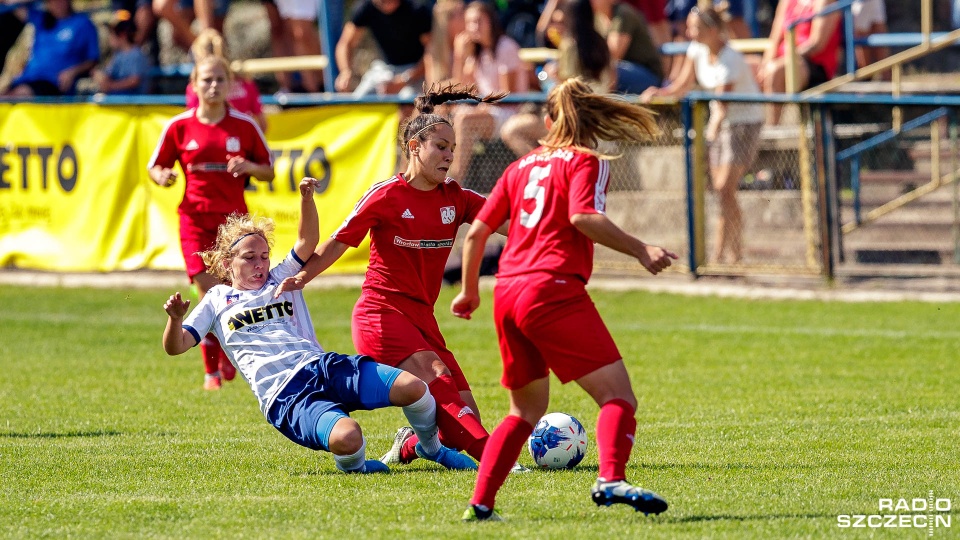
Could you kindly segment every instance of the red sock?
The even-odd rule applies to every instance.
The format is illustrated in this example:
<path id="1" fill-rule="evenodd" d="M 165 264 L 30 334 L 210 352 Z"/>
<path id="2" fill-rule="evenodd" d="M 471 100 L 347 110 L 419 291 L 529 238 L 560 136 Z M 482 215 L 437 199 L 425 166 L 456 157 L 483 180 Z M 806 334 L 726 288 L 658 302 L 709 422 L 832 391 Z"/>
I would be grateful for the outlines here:
<path id="1" fill-rule="evenodd" d="M 465 451 L 475 459 L 480 459 L 489 436 L 488 432 L 484 429 L 474 412 L 468 407 L 461 397 L 450 375 L 442 375 L 429 384 L 430 391 L 436 400 L 437 408 L 437 422 L 441 443 L 448 447 L 461 451 Z"/>
<path id="2" fill-rule="evenodd" d="M 599 457 L 599 476 L 608 481 L 622 480 L 626 478 L 625 473 L 626 464 L 629 459 L 634 442 L 636 423 L 634 408 L 627 402 L 621 399 L 614 399 L 601 406 L 597 426 L 597 442 Z"/>
<path id="3" fill-rule="evenodd" d="M 416 453 L 415 448 L 416 445 L 419 441 L 418 436 L 414 434 L 406 440 L 401 448 L 399 456 L 400 458 L 400 462 L 405 464 L 411 462 L 419 457 Z"/>
<path id="4" fill-rule="evenodd" d="M 490 436 L 484 452 L 479 464 L 479 469 L 474 491 L 470 504 L 483 505 L 490 509 L 494 508 L 496 494 L 505 481 L 533 430 L 534 427 L 519 417 L 510 415 L 505 418 Z"/>
<path id="5" fill-rule="evenodd" d="M 224 354 L 217 338 L 212 334 L 208 334 L 200 341 L 200 348 L 202 353 L 204 364 L 206 374 L 212 374 L 219 371 L 220 356 Z"/>

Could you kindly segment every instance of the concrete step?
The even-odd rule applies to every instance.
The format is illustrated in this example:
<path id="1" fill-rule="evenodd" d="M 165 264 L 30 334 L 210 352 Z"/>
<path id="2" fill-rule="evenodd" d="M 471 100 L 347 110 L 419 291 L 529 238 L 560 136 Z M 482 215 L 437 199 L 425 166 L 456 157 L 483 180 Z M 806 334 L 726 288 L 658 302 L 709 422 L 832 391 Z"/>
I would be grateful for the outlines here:
<path id="1" fill-rule="evenodd" d="M 885 216 L 878 220 L 865 225 L 850 235 L 855 234 L 862 238 L 869 238 L 884 241 L 888 240 L 896 242 L 902 241 L 909 242 L 916 242 L 928 240 L 948 242 L 952 237 L 954 226 L 953 221 L 941 220 L 927 220 L 923 222 L 904 222 L 890 216 Z"/>
<path id="2" fill-rule="evenodd" d="M 862 170 L 860 174 L 860 179 L 861 185 L 873 184 L 886 185 L 920 185 L 930 180 L 930 173 L 914 170 Z"/>
<path id="3" fill-rule="evenodd" d="M 940 202 L 927 202 L 915 201 L 891 211 L 881 218 L 890 223 L 912 223 L 916 224 L 933 223 L 952 223 L 954 219 L 953 205 L 950 201 Z M 854 220 L 854 211 L 852 202 L 844 204 L 840 210 L 842 222 Z M 861 202 L 861 217 L 879 206 L 879 204 L 866 204 Z"/>

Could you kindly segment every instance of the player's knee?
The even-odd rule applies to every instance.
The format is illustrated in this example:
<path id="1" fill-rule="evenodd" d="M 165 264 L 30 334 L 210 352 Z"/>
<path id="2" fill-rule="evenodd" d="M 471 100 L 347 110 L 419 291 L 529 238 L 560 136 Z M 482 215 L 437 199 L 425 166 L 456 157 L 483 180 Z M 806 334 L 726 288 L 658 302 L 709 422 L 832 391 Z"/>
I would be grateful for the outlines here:
<path id="1" fill-rule="evenodd" d="M 621 396 L 618 396 L 613 399 L 618 399 L 624 402 L 634 411 L 637 411 L 638 403 L 635 397 L 632 393 L 627 393 Z"/>
<path id="2" fill-rule="evenodd" d="M 427 391 L 427 385 L 419 378 L 407 372 L 403 372 L 400 376 L 398 376 L 390 390 L 390 400 L 393 405 L 403 407 L 414 403 L 422 398 Z"/>
<path id="3" fill-rule="evenodd" d="M 448 375 L 452 374 L 437 354 L 431 351 L 422 351 L 412 355 L 398 366 L 400 368 L 418 377 L 428 384 L 441 375 Z"/>
<path id="4" fill-rule="evenodd" d="M 328 446 L 331 452 L 337 455 L 347 455 L 356 453 L 363 447 L 363 436 L 359 424 L 351 418 L 346 417 L 340 419 L 335 425 L 330 434 Z"/>

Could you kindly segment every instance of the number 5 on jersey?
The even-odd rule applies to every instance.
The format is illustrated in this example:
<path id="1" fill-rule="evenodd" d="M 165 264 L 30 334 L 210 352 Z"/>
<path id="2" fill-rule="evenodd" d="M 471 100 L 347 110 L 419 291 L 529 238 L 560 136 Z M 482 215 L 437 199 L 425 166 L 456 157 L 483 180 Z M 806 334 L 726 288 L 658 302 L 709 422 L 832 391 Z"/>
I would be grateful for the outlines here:
<path id="1" fill-rule="evenodd" d="M 524 197 L 520 217 L 520 224 L 527 228 L 533 228 L 541 219 L 544 207 L 545 197 L 545 187 L 539 184 L 539 181 L 549 176 L 552 164 L 549 164 L 544 167 L 535 167 L 531 169 L 524 191 Z"/>

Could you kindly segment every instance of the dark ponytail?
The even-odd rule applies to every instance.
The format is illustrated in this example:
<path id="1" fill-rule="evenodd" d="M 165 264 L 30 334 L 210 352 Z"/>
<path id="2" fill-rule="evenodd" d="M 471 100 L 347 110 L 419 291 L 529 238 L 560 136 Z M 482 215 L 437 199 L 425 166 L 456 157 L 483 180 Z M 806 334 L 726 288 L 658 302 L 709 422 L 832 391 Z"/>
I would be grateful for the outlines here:
<path id="1" fill-rule="evenodd" d="M 409 154 L 408 142 L 414 138 L 422 141 L 435 130 L 434 126 L 441 124 L 452 125 L 449 119 L 444 116 L 434 112 L 437 107 L 446 103 L 456 101 L 471 100 L 481 103 L 494 103 L 504 98 L 508 94 L 505 92 L 495 93 L 482 96 L 478 94 L 474 85 L 434 83 L 414 100 L 414 106 L 416 113 L 411 119 L 400 126 L 400 140 L 405 154 Z"/>

